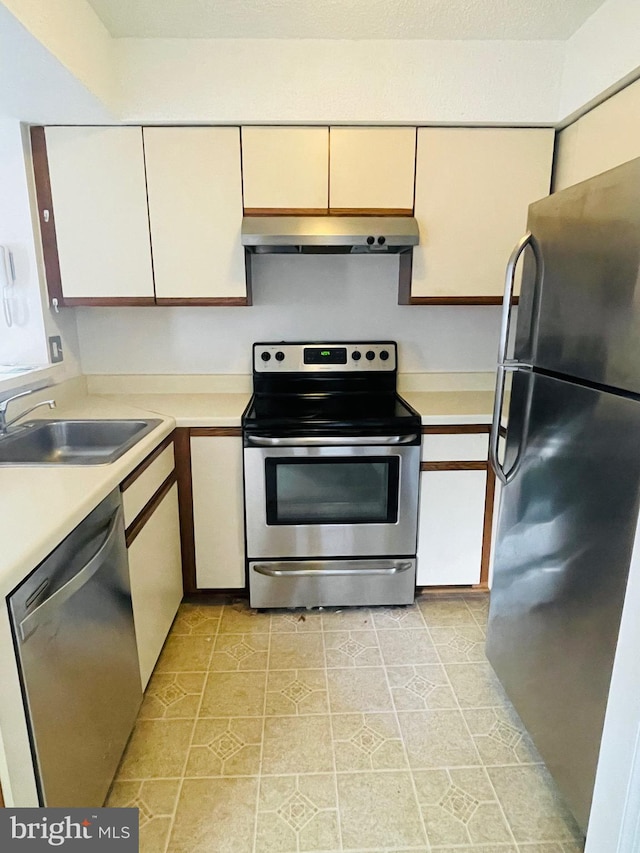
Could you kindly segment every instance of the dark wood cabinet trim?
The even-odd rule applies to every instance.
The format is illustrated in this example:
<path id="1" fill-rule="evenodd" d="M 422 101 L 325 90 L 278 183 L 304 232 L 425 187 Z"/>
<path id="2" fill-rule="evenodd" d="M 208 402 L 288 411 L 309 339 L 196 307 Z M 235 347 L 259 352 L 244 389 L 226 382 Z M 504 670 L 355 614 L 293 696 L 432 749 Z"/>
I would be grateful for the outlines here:
<path id="1" fill-rule="evenodd" d="M 140 476 L 164 451 L 169 445 L 173 443 L 174 437 L 173 431 L 123 480 L 120 486 L 121 493 L 126 491 Z"/>
<path id="2" fill-rule="evenodd" d="M 42 246 L 47 288 L 50 304 L 55 298 L 60 306 L 66 304 L 63 296 L 55 222 L 46 144 L 45 128 L 41 126 L 32 126 L 30 130 L 30 134 L 33 168 Z M 44 217 L 44 210 L 48 211 L 48 222 Z"/>
<path id="3" fill-rule="evenodd" d="M 168 493 L 177 480 L 176 472 L 174 469 L 157 490 L 126 530 L 125 537 L 127 548 L 129 548 L 154 513 L 157 507 Z"/>
<path id="4" fill-rule="evenodd" d="M 223 437 L 242 437 L 242 427 L 197 427 L 190 429 L 190 435 L 193 437 L 208 437 L 212 436 Z"/>
<path id="5" fill-rule="evenodd" d="M 326 216 L 329 212 L 329 208 L 244 208 L 244 216 Z"/>
<path id="6" fill-rule="evenodd" d="M 388 216 L 413 217 L 413 209 L 401 208 L 333 208 L 329 207 L 329 214 L 333 216 L 361 216 L 365 217 L 370 216 Z"/>
<path id="7" fill-rule="evenodd" d="M 492 466 L 487 465 L 487 478 L 485 496 L 485 505 L 483 535 L 481 563 L 480 586 L 488 586 L 489 566 L 491 553 L 492 537 L 492 531 L 494 507 L 496 480 Z"/>
<path id="8" fill-rule="evenodd" d="M 156 306 L 156 301 L 152 295 L 147 297 L 65 297 L 64 302 L 65 306 L 73 307 L 77 306 L 110 307 L 135 307 Z"/>
<path id="9" fill-rule="evenodd" d="M 244 216 L 365 216 L 404 216 L 409 217 L 413 216 L 413 209 L 403 208 L 355 208 L 244 208 Z"/>
<path id="10" fill-rule="evenodd" d="M 438 461 L 434 462 L 421 462 L 420 471 L 445 471 L 476 470 L 487 470 L 489 464 L 485 461 Z"/>
<path id="11" fill-rule="evenodd" d="M 435 585 L 433 586 L 416 586 L 416 596 L 427 597 L 432 594 L 436 597 L 441 596 L 449 596 L 457 594 L 462 594 L 466 595 L 473 594 L 481 595 L 487 592 L 478 585 Z"/>
<path id="12" fill-rule="evenodd" d="M 475 306 L 490 305 L 502 305 L 503 301 L 503 296 L 412 296 L 407 293 L 406 288 L 402 288 L 399 292 L 398 304 L 405 305 L 424 305 L 439 306 L 462 305 Z M 515 297 L 511 300 L 513 305 L 517 305 L 519 301 L 519 297 Z"/>
<path id="13" fill-rule="evenodd" d="M 491 429 L 491 424 L 455 424 L 451 425 L 430 425 L 422 426 L 422 434 L 477 434 L 490 433 Z"/>
<path id="14" fill-rule="evenodd" d="M 171 298 L 159 297 L 155 299 L 155 304 L 159 306 L 220 306 L 225 307 L 246 306 L 252 304 L 248 296 L 242 297 L 222 297 L 200 298 L 202 297 L 192 298 L 187 297 L 181 298 Z"/>
<path id="15" fill-rule="evenodd" d="M 190 440 L 191 429 L 187 428 L 177 428 L 174 432 L 174 449 L 176 461 L 182 561 L 183 585 L 185 595 L 191 595 L 197 593 L 196 580 L 194 520 L 193 513 L 193 493 L 191 463 Z"/>
<path id="16" fill-rule="evenodd" d="M 242 587 L 226 588 L 199 588 L 190 594 L 196 601 L 203 596 L 208 596 L 219 595 L 236 598 L 248 598 L 249 592 L 247 586 Z"/>

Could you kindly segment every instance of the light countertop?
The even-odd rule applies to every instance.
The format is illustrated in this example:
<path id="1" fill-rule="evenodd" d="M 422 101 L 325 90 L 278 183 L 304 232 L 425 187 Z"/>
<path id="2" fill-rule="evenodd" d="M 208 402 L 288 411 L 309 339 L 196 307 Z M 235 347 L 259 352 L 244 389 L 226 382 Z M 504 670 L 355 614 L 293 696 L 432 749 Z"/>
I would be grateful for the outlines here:
<path id="1" fill-rule="evenodd" d="M 46 412 L 49 418 L 138 418 L 142 416 L 161 419 L 162 423 L 116 461 L 106 465 L 68 466 L 28 466 L 0 467 L 0 539 L 2 546 L 0 561 L 0 594 L 4 597 L 82 521 L 84 517 L 126 477 L 174 428 L 174 418 L 153 412 L 143 412 L 125 402 L 86 396 L 73 405 Z"/>
<path id="2" fill-rule="evenodd" d="M 0 467 L 0 540 L 3 544 L 0 566 L 0 594 L 5 595 L 59 543 L 111 490 L 117 486 L 174 427 L 240 427 L 241 416 L 249 400 L 247 393 L 187 394 L 132 394 L 80 397 L 73 403 L 46 415 L 67 418 L 112 418 L 159 417 L 164 421 L 113 464 L 93 466 L 32 466 Z M 424 392 L 407 391 L 402 395 L 422 416 L 423 424 L 450 424 L 491 423 L 492 393 L 486 391 Z"/>
<path id="3" fill-rule="evenodd" d="M 425 392 L 405 391 L 400 395 L 415 409 L 419 412 L 424 425 L 486 424 L 491 424 L 494 393 L 490 391 L 454 391 L 450 392 L 434 391 Z"/>
<path id="4" fill-rule="evenodd" d="M 164 422 L 113 464 L 96 466 L 0 467 L 0 541 L 4 542 L 0 565 L 0 593 L 5 595 L 59 543 L 174 427 L 238 427 L 250 395 L 243 393 L 188 394 L 132 394 L 80 397 L 72 404 L 56 410 L 54 417 L 102 418 L 159 417 Z M 423 424 L 450 424 L 491 423 L 492 393 L 485 391 L 423 392 L 407 391 L 402 395 L 422 416 Z"/>
<path id="5" fill-rule="evenodd" d="M 155 394 L 130 394 L 105 397 L 115 404 L 125 402 L 146 411 L 173 418 L 178 427 L 240 427 L 242 414 L 248 403 L 251 395 L 247 393 L 185 393 Z"/>

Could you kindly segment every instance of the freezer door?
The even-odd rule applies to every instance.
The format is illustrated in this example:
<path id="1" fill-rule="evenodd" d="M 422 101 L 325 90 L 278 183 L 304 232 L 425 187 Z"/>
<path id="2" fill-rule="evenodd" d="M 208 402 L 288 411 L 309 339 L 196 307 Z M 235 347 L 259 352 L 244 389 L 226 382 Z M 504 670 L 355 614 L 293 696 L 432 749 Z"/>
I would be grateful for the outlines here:
<path id="1" fill-rule="evenodd" d="M 560 374 L 640 393 L 640 203 L 640 158 L 533 204 L 529 209 L 528 227 L 537 243 L 542 259 L 542 269 L 538 269 L 532 252 L 527 251 L 524 262 L 515 351 L 517 359 Z"/>
<path id="2" fill-rule="evenodd" d="M 608 693 L 638 512 L 640 488 L 640 455 L 637 451 L 637 438 L 640 433 L 640 402 L 532 373 L 519 372 L 514 375 L 505 463 L 507 469 L 518 459 L 516 475 L 503 489 L 497 537 L 487 645 L 488 657 L 582 828 L 587 826 Z M 529 410 L 528 424 L 522 413 Z"/>

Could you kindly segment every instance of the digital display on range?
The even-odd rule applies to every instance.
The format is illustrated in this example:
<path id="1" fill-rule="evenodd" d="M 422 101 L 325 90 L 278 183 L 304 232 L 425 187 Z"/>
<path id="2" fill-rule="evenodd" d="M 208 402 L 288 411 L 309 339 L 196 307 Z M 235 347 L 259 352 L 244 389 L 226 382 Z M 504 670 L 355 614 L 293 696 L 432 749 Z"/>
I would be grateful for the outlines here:
<path id="1" fill-rule="evenodd" d="M 347 351 L 345 347 L 304 347 L 304 364 L 347 364 Z"/>

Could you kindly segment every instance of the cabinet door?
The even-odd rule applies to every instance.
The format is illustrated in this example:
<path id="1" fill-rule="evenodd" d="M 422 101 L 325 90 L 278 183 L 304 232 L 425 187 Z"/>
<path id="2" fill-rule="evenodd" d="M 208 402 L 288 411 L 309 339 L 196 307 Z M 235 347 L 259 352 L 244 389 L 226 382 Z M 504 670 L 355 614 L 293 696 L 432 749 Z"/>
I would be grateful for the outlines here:
<path id="1" fill-rule="evenodd" d="M 422 471 L 421 478 L 417 565 L 417 585 L 467 585 L 478 584 L 480 580 L 485 504 L 486 472 L 469 470 L 445 471 Z"/>
<path id="2" fill-rule="evenodd" d="M 414 204 L 414 184 L 416 145 L 416 128 L 337 128 L 331 127 L 330 132 L 330 196 L 329 205 L 332 210 L 376 211 L 390 210 L 411 214 Z"/>
<path id="3" fill-rule="evenodd" d="M 242 463 L 242 439 L 238 437 L 191 437 L 191 457 L 196 573 L 196 584 L 198 588 L 230 589 L 245 587 L 244 531 L 243 522 L 244 514 L 242 484 L 243 480 Z"/>
<path id="4" fill-rule="evenodd" d="M 89 303 L 95 299 L 125 301 L 135 300 L 152 304 L 154 295 L 141 127 L 48 127 L 45 132 L 62 288 L 65 301 L 81 300 Z"/>
<path id="5" fill-rule="evenodd" d="M 175 483 L 155 509 L 153 513 L 129 547 L 128 551 L 132 601 L 141 677 L 143 689 L 147 684 L 175 616 L 183 594 L 177 488 Z"/>
<path id="6" fill-rule="evenodd" d="M 309 212 L 326 213 L 328 206 L 328 164 L 329 158 L 328 127 L 242 127 L 242 157 L 244 202 L 245 212 L 257 209 L 277 212 L 303 210 Z"/>
<path id="7" fill-rule="evenodd" d="M 156 296 L 158 302 L 179 300 L 210 303 L 236 301 L 240 304 L 246 303 L 246 289 L 244 251 L 241 244 L 242 197 L 239 128 L 179 128 L 144 128 L 144 145 Z"/>
<path id="8" fill-rule="evenodd" d="M 555 192 L 640 156 L 640 81 L 636 81 L 600 104 L 558 134 L 554 184 Z"/>
<path id="9" fill-rule="evenodd" d="M 500 302 L 503 293 L 505 266 L 514 245 L 526 230 L 528 204 L 548 194 L 551 174 L 554 134 L 552 129 L 527 129 L 421 128 L 418 132 L 415 215 L 419 219 L 420 245 L 414 249 L 411 297 L 456 302 Z"/>

